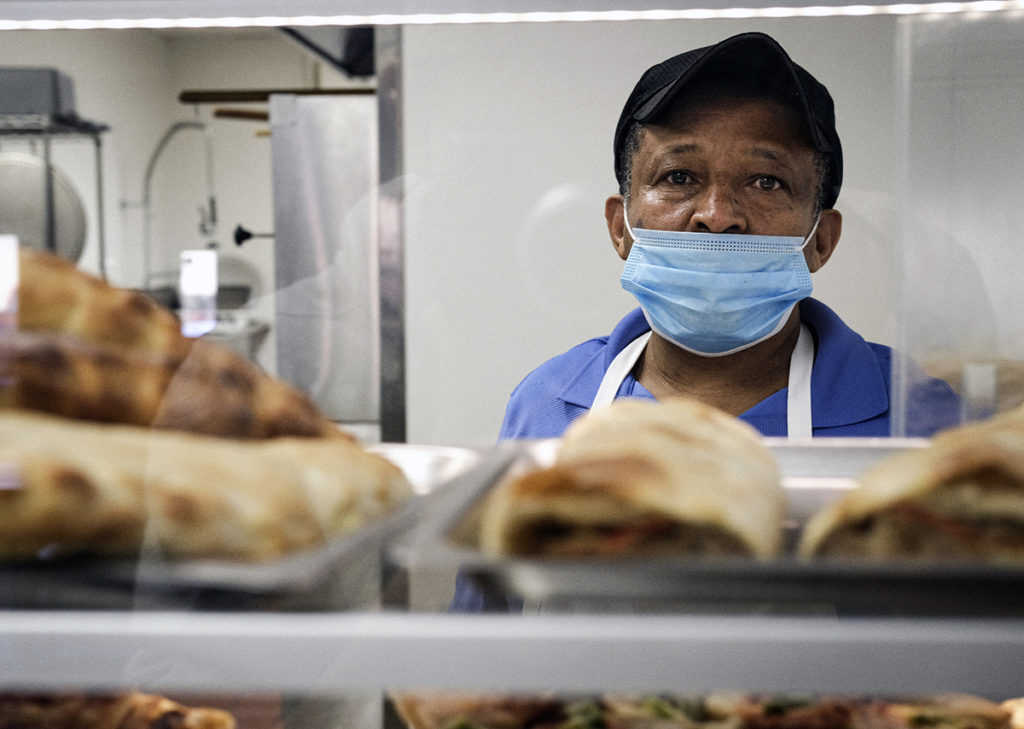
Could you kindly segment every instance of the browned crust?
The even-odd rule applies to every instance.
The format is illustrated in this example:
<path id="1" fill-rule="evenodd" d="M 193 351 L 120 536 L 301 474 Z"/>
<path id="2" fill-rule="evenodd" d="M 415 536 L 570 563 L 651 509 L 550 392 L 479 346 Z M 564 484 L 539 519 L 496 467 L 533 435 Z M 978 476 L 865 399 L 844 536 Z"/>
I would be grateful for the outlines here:
<path id="1" fill-rule="evenodd" d="M 0 407 L 31 409 L 77 419 L 130 424 L 237 438 L 269 438 L 282 436 L 343 437 L 339 429 L 320 412 L 308 397 L 290 385 L 269 376 L 253 364 L 215 343 L 199 340 L 191 343 L 184 356 L 145 352 L 99 345 L 63 333 L 18 331 L 0 335 Z"/>
<path id="2" fill-rule="evenodd" d="M 270 376 L 253 363 L 213 341 L 184 338 L 176 315 L 139 292 L 118 288 L 51 254 L 22 248 L 20 256 L 18 331 L 0 333 L 0 407 L 27 408 L 83 420 L 131 424 L 237 438 L 270 438 L 282 436 L 345 437 L 308 396 L 286 382 Z"/>
<path id="3" fill-rule="evenodd" d="M 385 458 L 345 439 L 289 438 L 244 441 L 121 425 L 93 424 L 42 414 L 10 410 L 0 412 L 0 525 L 0 559 L 30 560 L 42 554 L 52 558 L 81 554 L 124 556 L 137 553 L 145 543 L 169 559 L 211 558 L 250 561 L 271 559 L 317 546 L 386 515 L 413 494 L 401 470 Z"/>
<path id="4" fill-rule="evenodd" d="M 118 346 L 144 352 L 185 357 L 190 341 L 181 334 L 179 321 L 175 314 L 140 292 L 113 286 L 101 279 L 79 269 L 74 263 L 55 255 L 22 247 L 19 253 L 20 277 L 18 319 L 20 329 L 35 331 L 61 331 L 91 342 Z"/>
<path id="5" fill-rule="evenodd" d="M 217 708 L 187 706 L 162 696 L 135 692 L 113 694 L 0 694 L 0 729 L 235 729 L 236 721 L 230 713 Z"/>

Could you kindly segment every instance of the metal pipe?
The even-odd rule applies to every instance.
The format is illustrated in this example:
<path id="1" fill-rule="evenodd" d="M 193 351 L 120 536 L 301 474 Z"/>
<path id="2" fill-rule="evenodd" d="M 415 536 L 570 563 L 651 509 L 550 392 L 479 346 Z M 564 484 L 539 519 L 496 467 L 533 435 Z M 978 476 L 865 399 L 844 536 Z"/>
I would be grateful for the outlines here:
<path id="1" fill-rule="evenodd" d="M 97 201 L 97 235 L 99 266 L 99 271 L 102 278 L 107 279 L 106 257 L 104 197 L 103 190 L 104 183 L 102 161 L 102 142 L 100 136 L 97 132 L 94 136 L 95 149 L 95 161 L 97 185 L 96 195 Z"/>
<path id="2" fill-rule="evenodd" d="M 215 231 L 217 221 L 213 177 L 212 150 L 212 135 L 204 121 L 185 120 L 173 123 L 162 136 L 149 159 L 144 176 L 142 206 L 144 211 L 143 252 L 144 286 L 150 286 L 152 253 L 151 248 L 151 185 L 157 162 L 170 141 L 181 131 L 191 129 L 203 132 L 205 137 L 204 147 L 206 162 L 207 208 L 200 210 L 200 231 L 205 235 L 210 235 Z"/>
<path id="3" fill-rule="evenodd" d="M 55 197 L 50 134 L 45 130 L 42 135 L 44 170 L 43 168 L 45 214 L 44 221 L 43 242 L 44 250 L 53 253 L 57 253 L 55 202 Z"/>

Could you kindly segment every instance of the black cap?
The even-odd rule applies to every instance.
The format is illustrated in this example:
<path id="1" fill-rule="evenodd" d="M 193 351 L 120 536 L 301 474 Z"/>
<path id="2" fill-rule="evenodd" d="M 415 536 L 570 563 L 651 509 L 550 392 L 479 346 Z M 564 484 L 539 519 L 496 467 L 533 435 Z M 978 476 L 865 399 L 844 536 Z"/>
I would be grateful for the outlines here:
<path id="1" fill-rule="evenodd" d="M 829 168 L 824 206 L 829 209 L 836 203 L 841 185 L 843 168 L 841 144 L 835 128 L 834 103 L 827 89 L 804 69 L 794 62 L 777 41 L 764 33 L 750 32 L 731 37 L 711 46 L 689 51 L 668 59 L 648 69 L 639 80 L 626 102 L 617 125 L 614 140 L 615 174 L 620 183 L 625 179 L 622 156 L 628 130 L 634 122 L 653 122 L 669 107 L 676 96 L 695 79 L 713 79 L 712 74 L 729 74 L 774 90 L 773 96 L 792 108 L 805 123 L 814 147 L 828 156 Z"/>

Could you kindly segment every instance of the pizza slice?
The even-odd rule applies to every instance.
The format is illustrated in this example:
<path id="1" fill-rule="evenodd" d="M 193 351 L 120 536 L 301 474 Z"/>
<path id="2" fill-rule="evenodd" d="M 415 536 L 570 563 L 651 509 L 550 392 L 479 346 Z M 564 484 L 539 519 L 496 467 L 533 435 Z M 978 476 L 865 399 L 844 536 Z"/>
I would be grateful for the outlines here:
<path id="1" fill-rule="evenodd" d="M 396 712 L 409 729 L 527 729 L 562 716 L 563 701 L 548 695 L 522 695 L 503 693 L 420 692 L 395 694 L 390 698 Z"/>
<path id="2" fill-rule="evenodd" d="M 628 698 L 603 697 L 605 728 L 618 727 L 625 729 L 919 729 L 924 726 L 939 729 L 1011 729 L 1009 710 L 990 700 L 970 694 L 939 694 L 906 699 L 861 698 L 838 695 L 807 695 L 775 693 L 718 692 L 695 698 L 659 695 Z M 636 716 L 654 719 L 660 723 L 637 722 Z"/>
<path id="3" fill-rule="evenodd" d="M 740 729 L 740 720 L 735 710 L 735 704 L 717 705 L 714 700 L 708 701 L 708 697 L 667 694 L 639 694 L 635 695 L 603 694 L 600 699 L 587 703 L 578 701 L 571 714 L 577 716 L 601 715 L 599 726 L 618 729 Z"/>
<path id="4" fill-rule="evenodd" d="M 733 691 L 694 695 L 663 693 L 609 693 L 568 697 L 503 694 L 417 694 L 395 698 L 399 715 L 411 729 L 920 729 L 927 726 L 937 729 L 1013 729 L 1010 703 L 999 704 L 977 696 L 965 694 L 942 694 L 906 699 L 855 698 L 839 695 L 801 695 L 782 693 L 757 693 Z"/>
<path id="5" fill-rule="evenodd" d="M 917 729 L 924 727 L 939 729 L 1012 729 L 1009 712 L 997 703 L 981 697 L 969 694 L 947 693 L 906 700 L 883 700 L 860 702 L 855 705 L 855 729 Z"/>
<path id="6" fill-rule="evenodd" d="M 0 694 L 0 729 L 235 729 L 235 719 L 230 713 L 216 708 L 187 706 L 162 696 L 137 692 L 127 692 L 114 694 Z"/>

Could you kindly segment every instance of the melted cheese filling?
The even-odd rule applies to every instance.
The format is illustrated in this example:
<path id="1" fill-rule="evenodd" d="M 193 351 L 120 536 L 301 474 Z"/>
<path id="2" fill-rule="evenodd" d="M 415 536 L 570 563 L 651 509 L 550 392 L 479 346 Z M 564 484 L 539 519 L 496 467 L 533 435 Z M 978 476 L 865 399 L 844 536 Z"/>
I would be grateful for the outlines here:
<path id="1" fill-rule="evenodd" d="M 839 528 L 822 545 L 818 553 L 838 556 L 931 558 L 979 560 L 1024 564 L 1024 496 L 1018 491 L 973 479 L 938 489 L 919 501 L 899 501 L 877 514 Z"/>
<path id="2" fill-rule="evenodd" d="M 713 526 L 681 523 L 662 517 L 654 515 L 626 522 L 612 523 L 577 524 L 553 518 L 539 519 L 523 525 L 510 539 L 515 554 L 566 557 L 595 556 L 656 555 L 680 554 L 703 556 L 738 556 L 750 553 L 745 545 L 736 537 Z"/>

